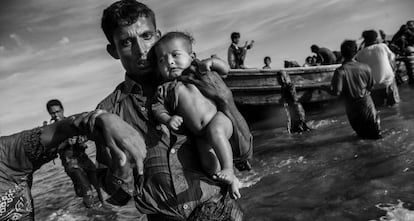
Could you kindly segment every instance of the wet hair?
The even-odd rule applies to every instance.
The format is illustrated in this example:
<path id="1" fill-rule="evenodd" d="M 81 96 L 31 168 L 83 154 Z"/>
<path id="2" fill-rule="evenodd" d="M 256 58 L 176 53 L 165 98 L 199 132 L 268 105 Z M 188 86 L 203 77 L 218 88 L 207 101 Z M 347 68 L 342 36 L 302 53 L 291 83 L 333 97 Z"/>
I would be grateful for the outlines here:
<path id="1" fill-rule="evenodd" d="M 231 40 L 238 38 L 240 38 L 240 33 L 238 32 L 232 32 L 231 35 Z"/>
<path id="2" fill-rule="evenodd" d="M 341 45 L 341 53 L 343 58 L 348 59 L 352 59 L 356 54 L 358 50 L 358 48 L 357 44 L 355 40 L 345 40 Z"/>
<path id="3" fill-rule="evenodd" d="M 114 3 L 104 10 L 101 21 L 101 27 L 106 37 L 110 44 L 114 44 L 113 37 L 114 31 L 118 28 L 127 26 L 133 24 L 141 17 L 146 17 L 150 19 L 156 30 L 156 21 L 154 12 L 144 4 L 136 1 L 137 0 L 121 0 Z"/>
<path id="4" fill-rule="evenodd" d="M 378 34 L 377 31 L 372 29 L 373 30 L 367 30 L 363 31 L 362 35 L 363 39 L 364 37 L 365 43 L 371 43 L 377 41 Z"/>
<path id="5" fill-rule="evenodd" d="M 312 52 L 317 51 L 319 50 L 319 46 L 315 44 L 311 45 L 311 50 Z"/>
<path id="6" fill-rule="evenodd" d="M 270 56 L 265 56 L 264 59 L 264 63 L 266 63 L 266 60 L 272 61 L 271 60 Z"/>
<path id="7" fill-rule="evenodd" d="M 61 102 L 57 99 L 51 99 L 53 100 L 49 100 L 46 105 L 47 110 L 49 111 L 52 106 L 57 106 L 61 107 L 62 110 L 63 108 L 63 106 Z"/>

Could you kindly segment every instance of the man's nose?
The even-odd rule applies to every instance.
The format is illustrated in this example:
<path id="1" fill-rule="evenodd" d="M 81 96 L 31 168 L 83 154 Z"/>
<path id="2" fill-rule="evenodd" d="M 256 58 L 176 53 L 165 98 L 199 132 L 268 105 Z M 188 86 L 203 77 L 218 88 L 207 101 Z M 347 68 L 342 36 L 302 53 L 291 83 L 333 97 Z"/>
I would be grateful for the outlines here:
<path id="1" fill-rule="evenodd" d="M 140 58 L 146 59 L 147 55 L 148 52 L 150 47 L 146 44 L 145 43 L 142 39 L 138 38 L 136 40 L 135 51 Z"/>

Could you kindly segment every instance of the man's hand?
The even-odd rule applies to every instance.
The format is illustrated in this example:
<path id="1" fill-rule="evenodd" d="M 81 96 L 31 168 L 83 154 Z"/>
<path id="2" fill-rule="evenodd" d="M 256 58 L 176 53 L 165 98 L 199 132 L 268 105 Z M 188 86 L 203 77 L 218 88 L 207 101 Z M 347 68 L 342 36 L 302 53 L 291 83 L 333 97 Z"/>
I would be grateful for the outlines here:
<path id="1" fill-rule="evenodd" d="M 217 105 L 221 105 L 221 104 L 233 101 L 232 93 L 226 85 L 220 76 L 215 72 L 210 72 L 203 73 L 197 72 L 189 72 L 185 75 L 181 75 L 178 79 L 184 82 L 193 84 L 201 91 L 203 95 L 215 101 Z"/>
<path id="2" fill-rule="evenodd" d="M 168 121 L 168 122 L 167 126 L 171 129 L 175 131 L 177 131 L 183 122 L 183 118 L 182 117 L 177 115 L 173 115 Z"/>
<path id="3" fill-rule="evenodd" d="M 139 175 L 143 175 L 143 162 L 146 156 L 146 145 L 142 135 L 131 126 L 116 115 L 107 113 L 99 110 L 96 110 L 91 112 L 80 115 L 75 119 L 73 124 L 84 134 L 85 134 L 91 139 L 100 142 L 110 149 L 112 158 L 121 167 L 125 165 L 128 157 L 130 161 L 134 161 Z"/>
<path id="4" fill-rule="evenodd" d="M 254 41 L 253 39 L 250 43 L 250 44 L 247 45 L 247 40 L 246 43 L 246 49 L 251 49 L 253 47 Z"/>

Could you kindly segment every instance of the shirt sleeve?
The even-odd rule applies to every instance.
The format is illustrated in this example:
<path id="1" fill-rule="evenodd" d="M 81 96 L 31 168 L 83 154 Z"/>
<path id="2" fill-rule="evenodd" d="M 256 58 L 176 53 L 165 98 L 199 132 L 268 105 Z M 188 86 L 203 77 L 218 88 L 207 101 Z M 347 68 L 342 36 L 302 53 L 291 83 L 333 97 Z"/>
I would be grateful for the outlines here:
<path id="1" fill-rule="evenodd" d="M 335 70 L 331 83 L 332 89 L 333 94 L 337 96 L 339 96 L 341 94 L 343 87 L 343 82 L 342 77 L 343 79 L 343 74 L 341 70 L 339 68 Z"/>
<path id="2" fill-rule="evenodd" d="M 154 97 L 152 101 L 152 105 L 151 106 L 153 114 L 154 115 L 156 119 L 158 119 L 160 115 L 165 114 L 165 113 L 169 114 L 171 112 L 167 109 L 166 105 L 168 105 L 167 98 L 168 94 L 168 89 L 165 83 L 162 85 L 158 86 L 156 95 Z"/>

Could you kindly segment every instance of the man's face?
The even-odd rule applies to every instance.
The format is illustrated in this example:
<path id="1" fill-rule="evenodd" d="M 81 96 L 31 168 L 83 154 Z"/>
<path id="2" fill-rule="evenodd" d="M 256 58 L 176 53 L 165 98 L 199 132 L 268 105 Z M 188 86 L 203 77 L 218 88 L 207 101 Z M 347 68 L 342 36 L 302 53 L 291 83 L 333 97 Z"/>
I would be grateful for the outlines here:
<path id="1" fill-rule="evenodd" d="M 233 43 L 237 45 L 238 43 L 239 45 L 240 37 L 236 37 L 232 39 Z"/>
<path id="2" fill-rule="evenodd" d="M 63 108 L 62 108 L 58 105 L 54 105 L 56 106 L 51 106 L 48 110 L 49 114 L 50 114 L 52 122 L 53 121 L 59 121 L 63 119 L 64 117 L 64 113 Z"/>
<path id="3" fill-rule="evenodd" d="M 191 65 L 193 59 L 193 55 L 190 51 L 189 53 L 190 47 L 186 41 L 179 38 L 175 38 L 170 40 L 163 42 L 156 47 L 156 51 L 158 68 L 163 79 L 171 80 L 181 76 L 182 72 Z"/>
<path id="4" fill-rule="evenodd" d="M 115 59 L 120 59 L 123 66 L 127 73 L 131 76 L 144 76 L 149 73 L 150 73 L 151 69 L 149 61 L 147 60 L 147 56 L 148 52 L 160 36 L 158 31 L 156 31 L 155 27 L 150 18 L 142 16 L 141 15 L 135 23 L 128 26 L 118 28 L 114 33 L 113 37 L 114 39 L 115 48 L 109 49 L 108 47 L 108 51 Z"/>

